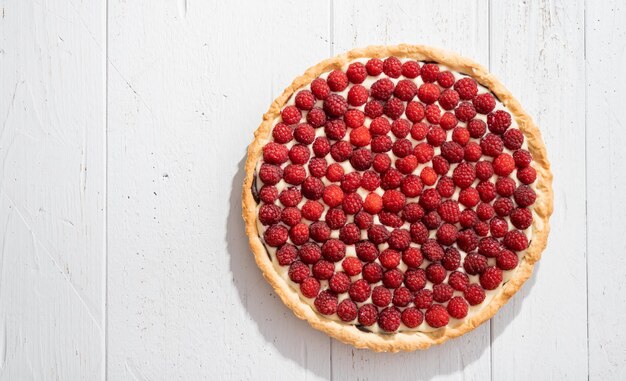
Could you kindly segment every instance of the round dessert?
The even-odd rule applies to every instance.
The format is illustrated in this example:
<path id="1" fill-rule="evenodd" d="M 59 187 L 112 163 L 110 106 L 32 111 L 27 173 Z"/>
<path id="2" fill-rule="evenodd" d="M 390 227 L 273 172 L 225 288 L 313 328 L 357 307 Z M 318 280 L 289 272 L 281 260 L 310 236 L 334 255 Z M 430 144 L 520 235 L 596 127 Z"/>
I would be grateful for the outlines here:
<path id="1" fill-rule="evenodd" d="M 546 244 L 552 207 L 551 172 L 539 130 L 512 95 L 483 67 L 458 55 L 429 47 L 401 45 L 360 48 L 322 62 L 306 71 L 272 103 L 249 148 L 243 192 L 243 214 L 251 247 L 260 269 L 287 306 L 315 327 L 344 342 L 379 351 L 421 350 L 472 330 L 491 317 L 518 290 L 531 273 Z"/>

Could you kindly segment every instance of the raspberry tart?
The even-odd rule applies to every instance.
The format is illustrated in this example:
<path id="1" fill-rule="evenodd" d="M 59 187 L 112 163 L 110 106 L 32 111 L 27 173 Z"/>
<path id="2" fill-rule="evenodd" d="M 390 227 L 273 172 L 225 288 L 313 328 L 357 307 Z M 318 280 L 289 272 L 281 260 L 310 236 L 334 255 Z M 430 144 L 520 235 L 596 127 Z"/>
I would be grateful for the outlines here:
<path id="1" fill-rule="evenodd" d="M 431 47 L 400 45 L 356 49 L 317 64 L 298 77 L 270 107 L 249 148 L 243 192 L 243 215 L 249 240 L 258 266 L 286 305 L 315 328 L 356 347 L 391 352 L 424 349 L 470 331 L 488 319 L 523 285 L 546 245 L 552 208 L 551 172 L 540 131 L 509 91 L 480 65 L 458 55 Z"/>

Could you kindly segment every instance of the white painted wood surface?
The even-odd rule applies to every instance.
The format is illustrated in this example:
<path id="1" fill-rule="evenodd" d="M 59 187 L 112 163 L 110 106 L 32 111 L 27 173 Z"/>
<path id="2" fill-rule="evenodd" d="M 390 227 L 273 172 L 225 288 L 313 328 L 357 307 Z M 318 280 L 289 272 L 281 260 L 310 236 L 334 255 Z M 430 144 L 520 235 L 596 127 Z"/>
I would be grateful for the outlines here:
<path id="1" fill-rule="evenodd" d="M 0 380 L 142 380 L 209 379 L 213 380 L 546 379 L 626 380 L 626 310 L 623 231 L 626 208 L 625 122 L 620 103 L 626 95 L 624 1 L 590 2 L 557 0 L 385 1 L 329 0 L 321 2 L 284 1 L 110 0 L 106 3 L 74 0 L 0 0 L 0 367 Z M 424 352 L 390 355 L 353 349 L 309 328 L 284 307 L 261 276 L 249 252 L 240 215 L 240 189 L 246 147 L 267 106 L 298 73 L 326 57 L 359 46 L 400 42 L 429 44 L 452 49 L 486 64 L 507 85 L 541 126 L 555 174 L 555 209 L 549 246 L 533 277 L 493 320 L 465 336 Z"/>

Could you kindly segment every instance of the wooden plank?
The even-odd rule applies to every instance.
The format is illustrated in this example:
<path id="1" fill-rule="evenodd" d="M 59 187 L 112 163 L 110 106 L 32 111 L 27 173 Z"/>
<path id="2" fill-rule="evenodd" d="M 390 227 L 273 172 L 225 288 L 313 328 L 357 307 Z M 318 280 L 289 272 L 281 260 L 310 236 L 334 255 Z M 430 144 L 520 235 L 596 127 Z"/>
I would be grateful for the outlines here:
<path id="1" fill-rule="evenodd" d="M 0 256 L 0 379 L 101 379 L 104 375 L 104 330 L 105 192 L 104 60 L 105 56 L 104 8 L 95 3 L 3 1 L 1 5 L 0 85 L 0 230 L 3 234 Z"/>
<path id="2" fill-rule="evenodd" d="M 552 230 L 548 246 L 532 277 L 518 294 L 492 320 L 492 355 L 493 379 L 586 379 L 587 373 L 585 220 L 585 114 L 584 21 L 583 2 L 557 1 L 521 2 L 512 0 L 491 2 L 491 69 L 521 102 L 540 127 L 547 146 L 554 174 L 555 212 L 551 219 Z"/>
<path id="3" fill-rule="evenodd" d="M 626 266 L 625 247 L 621 238 L 626 227 L 624 206 L 626 198 L 623 190 L 626 186 L 626 157 L 623 148 L 626 143 L 626 122 L 622 110 L 622 101 L 626 95 L 626 75 L 622 68 L 626 60 L 624 53 L 626 49 L 626 29 L 621 21 L 626 15 L 626 6 L 620 1 L 602 2 L 602 7 L 588 5 L 586 16 L 587 100 L 587 160 L 588 266 L 589 367 L 590 380 L 626 379 L 626 324 L 623 318 L 626 314 L 626 298 L 624 294 L 624 279 L 622 269 Z"/>
<path id="4" fill-rule="evenodd" d="M 352 48 L 375 44 L 417 43 L 443 47 L 473 58 L 485 64 L 489 61 L 488 10 L 487 0 L 461 2 L 447 1 L 421 1 L 417 2 L 383 1 L 371 2 L 349 1 L 335 1 L 333 16 L 334 45 L 336 54 Z M 486 324 L 465 336 L 424 352 L 391 355 L 374 353 L 366 350 L 358 350 L 333 340 L 332 351 L 333 379 L 339 380 L 350 379 L 362 380 L 432 378 L 443 379 L 485 379 L 490 377 L 490 326 Z"/>
<path id="5" fill-rule="evenodd" d="M 256 266 L 249 250 L 241 217 L 241 188 L 246 148 L 272 99 L 297 75 L 328 55 L 328 4 L 266 1 L 218 2 L 190 1 L 169 2 L 135 1 L 110 1 L 109 6 L 109 240 L 109 297 L 108 374 L 111 379 L 213 379 L 220 380 L 329 379 L 329 338 L 293 316 L 274 294 Z"/>

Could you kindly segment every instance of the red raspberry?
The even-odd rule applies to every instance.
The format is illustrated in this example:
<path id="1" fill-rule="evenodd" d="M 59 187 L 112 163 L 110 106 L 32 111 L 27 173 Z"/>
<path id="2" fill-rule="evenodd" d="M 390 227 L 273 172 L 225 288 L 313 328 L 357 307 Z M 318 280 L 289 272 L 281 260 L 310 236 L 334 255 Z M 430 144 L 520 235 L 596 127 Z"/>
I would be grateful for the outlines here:
<path id="1" fill-rule="evenodd" d="M 365 119 L 365 114 L 361 111 L 357 109 L 349 109 L 344 115 L 344 121 L 347 126 L 351 128 L 356 128 L 362 126 L 363 126 Z"/>
<path id="2" fill-rule="evenodd" d="M 504 219 L 497 217 L 491 220 L 489 225 L 490 227 L 490 231 L 492 236 L 496 238 L 502 238 L 508 231 L 508 223 Z"/>
<path id="3" fill-rule="evenodd" d="M 431 83 L 436 81 L 438 77 L 439 73 L 439 67 L 437 64 L 429 63 L 424 65 L 421 69 L 421 76 L 424 82 Z"/>
<path id="4" fill-rule="evenodd" d="M 529 152 L 521 149 L 514 152 L 513 157 L 517 167 L 520 168 L 524 168 L 529 166 L 532 160 L 532 158 Z"/>
<path id="5" fill-rule="evenodd" d="M 355 223 L 360 229 L 365 230 L 369 229 L 371 227 L 373 223 L 373 219 L 372 215 L 364 211 L 361 211 L 356 214 L 354 218 Z"/>
<path id="6" fill-rule="evenodd" d="M 410 225 L 410 231 L 411 237 L 413 242 L 420 244 L 424 243 L 428 237 L 430 235 L 429 234 L 428 230 L 424 224 L 420 222 L 417 222 Z"/>
<path id="7" fill-rule="evenodd" d="M 348 291 L 350 286 L 350 279 L 345 273 L 341 272 L 336 272 L 329 280 L 329 286 L 330 290 L 338 294 L 344 293 Z"/>
<path id="8" fill-rule="evenodd" d="M 474 211 L 470 209 L 465 209 L 461 214 L 459 218 L 460 225 L 466 228 L 472 227 L 478 221 L 478 217 Z"/>
<path id="9" fill-rule="evenodd" d="M 522 230 L 526 229 L 532 225 L 532 215 L 531 211 L 525 208 L 516 208 L 511 212 L 510 217 L 511 223 L 517 228 Z"/>
<path id="10" fill-rule="evenodd" d="M 393 332 L 397 330 L 400 326 L 401 322 L 401 313 L 397 308 L 393 307 L 388 307 L 381 311 L 378 317 L 378 324 L 383 331 L 389 332 Z"/>
<path id="11" fill-rule="evenodd" d="M 500 216 L 506 216 L 510 214 L 514 208 L 513 202 L 510 199 L 506 198 L 500 198 L 494 202 L 493 206 L 496 213 Z"/>
<path id="12" fill-rule="evenodd" d="M 422 191 L 423 186 L 421 181 L 419 177 L 415 175 L 410 174 L 402 179 L 401 185 L 401 189 L 402 193 L 408 197 L 417 197 Z M 411 157 L 415 156 L 408 156 Z"/>
<path id="13" fill-rule="evenodd" d="M 378 313 L 377 309 L 374 305 L 370 304 L 365 304 L 359 308 L 358 313 L 358 321 L 360 325 L 365 326 L 371 326 L 376 322 L 378 317 Z"/>
<path id="14" fill-rule="evenodd" d="M 502 282 L 503 278 L 502 271 L 498 268 L 493 266 L 485 269 L 485 270 L 480 276 L 479 280 L 482 287 L 486 290 L 491 290 L 496 289 Z"/>
<path id="15" fill-rule="evenodd" d="M 327 167 L 326 174 L 327 179 L 332 182 L 339 182 L 344 176 L 344 172 L 343 168 L 340 164 L 336 163 L 333 163 Z"/>
<path id="16" fill-rule="evenodd" d="M 443 220 L 449 223 L 455 223 L 459 221 L 460 213 L 458 202 L 451 200 L 447 200 L 442 203 L 437 209 L 439 214 Z"/>
<path id="17" fill-rule="evenodd" d="M 399 191 L 395 190 L 387 190 L 383 195 L 382 199 L 384 208 L 389 211 L 394 212 L 399 212 L 403 208 L 406 201 L 405 195 Z"/>
<path id="18" fill-rule="evenodd" d="M 391 124 L 387 118 L 383 117 L 377 117 L 371 121 L 369 128 L 370 128 L 370 132 L 374 135 L 386 135 L 391 129 Z"/>
<path id="19" fill-rule="evenodd" d="M 431 83 L 423 83 L 419 88 L 417 94 L 418 98 L 423 102 L 427 104 L 431 104 L 438 100 L 440 95 L 440 91 L 438 86 Z"/>
<path id="20" fill-rule="evenodd" d="M 376 286 L 372 292 L 372 303 L 380 307 L 384 307 L 388 306 L 391 302 L 392 298 L 392 294 L 390 290 L 382 286 Z"/>
<path id="21" fill-rule="evenodd" d="M 349 65 L 347 69 L 346 74 L 350 82 L 357 84 L 361 84 L 366 78 L 368 74 L 365 65 L 359 62 L 354 62 Z"/>
<path id="22" fill-rule="evenodd" d="M 490 204 L 485 203 L 481 203 L 476 207 L 476 212 L 479 218 L 480 219 L 484 221 L 491 219 L 494 216 L 495 212 L 493 208 Z"/>
<path id="23" fill-rule="evenodd" d="M 425 214 L 423 208 L 419 204 L 415 203 L 407 203 L 404 208 L 402 214 L 404 220 L 410 223 L 418 222 Z"/>
<path id="24" fill-rule="evenodd" d="M 398 98 L 403 101 L 409 101 L 414 98 L 417 93 L 417 86 L 413 81 L 404 79 L 406 80 L 401 80 L 397 83 L 394 91 L 394 95 Z"/>
<path id="25" fill-rule="evenodd" d="M 319 280 L 327 280 L 331 278 L 334 273 L 335 267 L 333 263 L 327 261 L 323 259 L 319 261 L 314 265 L 313 264 L 312 270 L 314 277 Z"/>
<path id="26" fill-rule="evenodd" d="M 264 240 L 266 244 L 272 247 L 279 247 L 287 241 L 288 237 L 288 232 L 287 228 L 281 225 L 276 224 L 271 226 L 265 231 L 264 236 Z"/>
<path id="27" fill-rule="evenodd" d="M 383 286 L 394 289 L 400 286 L 404 280 L 404 275 L 400 270 L 396 269 L 385 271 L 382 278 Z"/>
<path id="28" fill-rule="evenodd" d="M 332 262 L 337 262 L 344 258 L 346 253 L 346 245 L 341 241 L 337 239 L 330 239 L 324 243 L 322 247 L 322 254 L 324 258 Z"/>
<path id="29" fill-rule="evenodd" d="M 299 185 L 305 180 L 306 176 L 306 171 L 303 166 L 294 164 L 290 164 L 285 167 L 283 174 L 283 178 L 286 183 L 293 185 Z"/>
<path id="30" fill-rule="evenodd" d="M 394 120 L 398 119 L 404 112 L 404 102 L 397 98 L 393 98 L 386 102 L 384 109 L 384 114 Z"/>
<path id="31" fill-rule="evenodd" d="M 263 163 L 261 167 L 259 173 L 259 177 L 264 184 L 269 185 L 274 185 L 278 183 L 281 179 L 284 171 L 280 167 L 270 164 Z"/>
<path id="32" fill-rule="evenodd" d="M 434 185 L 437 179 L 437 174 L 435 170 L 433 168 L 429 167 L 424 167 L 421 172 L 420 174 L 420 178 L 424 184 L 430 186 Z"/>
<path id="33" fill-rule="evenodd" d="M 294 124 L 299 122 L 302 116 L 301 112 L 297 107 L 293 106 L 286 106 L 281 112 L 281 116 L 284 123 L 290 125 Z"/>
<path id="34" fill-rule="evenodd" d="M 384 60 L 383 65 L 383 72 L 388 76 L 392 78 L 398 78 L 402 73 L 402 63 L 398 58 L 394 57 L 389 57 Z"/>
<path id="35" fill-rule="evenodd" d="M 493 162 L 494 171 L 497 175 L 502 176 L 508 176 L 515 168 L 515 163 L 511 155 L 507 153 L 502 153 L 495 158 Z"/>
<path id="36" fill-rule="evenodd" d="M 316 158 L 318 157 L 311 159 L 308 166 L 309 172 L 313 177 L 319 178 L 324 177 L 327 171 L 327 163 L 325 159 L 323 158 Z"/>
<path id="37" fill-rule="evenodd" d="M 422 312 L 417 309 L 413 307 L 410 307 L 403 310 L 401 316 L 402 323 L 409 328 L 416 328 L 422 323 L 424 318 Z"/>
<path id="38" fill-rule="evenodd" d="M 423 260 L 423 256 L 421 250 L 414 247 L 410 247 L 403 251 L 402 257 L 402 261 L 408 266 L 412 268 L 417 268 L 422 264 Z"/>
<path id="39" fill-rule="evenodd" d="M 361 210 L 363 202 L 360 195 L 357 193 L 350 193 L 344 197 L 342 204 L 343 211 L 347 214 L 353 214 L 353 215 L 357 213 Z"/>
<path id="40" fill-rule="evenodd" d="M 294 131 L 294 138 L 300 143 L 307 145 L 313 143 L 315 136 L 315 131 L 312 126 L 306 123 L 302 123 L 297 126 Z"/>
<path id="41" fill-rule="evenodd" d="M 337 310 L 337 306 L 338 302 L 337 296 L 333 293 L 327 290 L 318 293 L 320 294 L 315 298 L 314 305 L 316 309 L 320 314 L 325 315 L 330 315 L 334 314 Z"/>
<path id="42" fill-rule="evenodd" d="M 383 279 L 383 271 L 382 266 L 376 263 L 369 263 L 363 266 L 363 279 L 367 280 L 370 283 L 377 283 Z"/>
<path id="43" fill-rule="evenodd" d="M 524 136 L 520 130 L 516 129 L 510 129 L 503 133 L 502 137 L 503 141 L 505 147 L 511 150 L 515 150 L 520 149 L 522 145 L 524 140 Z"/>
<path id="44" fill-rule="evenodd" d="M 343 141 L 339 141 L 331 146 L 331 156 L 335 161 L 340 162 L 346 161 L 352 153 L 352 147 L 349 142 Z"/>
<path id="45" fill-rule="evenodd" d="M 425 142 L 416 145 L 413 152 L 419 163 L 426 163 L 432 160 L 434 153 L 434 148 L 429 144 Z"/>
<path id="46" fill-rule="evenodd" d="M 420 205 L 426 210 L 428 211 L 437 209 L 441 202 L 441 197 L 437 191 L 437 190 L 433 188 L 425 189 L 419 200 Z"/>
<path id="47" fill-rule="evenodd" d="M 408 139 L 402 138 L 404 139 L 399 139 L 394 143 L 392 147 L 392 151 L 396 156 L 401 158 L 411 154 L 413 148 L 410 141 Z"/>
<path id="48" fill-rule="evenodd" d="M 274 128 L 272 132 L 272 136 L 276 143 L 285 144 L 293 139 L 293 129 L 285 124 L 283 123 L 279 123 L 274 126 Z"/>
<path id="49" fill-rule="evenodd" d="M 519 259 L 517 255 L 513 252 L 509 250 L 502 250 L 498 255 L 496 259 L 497 266 L 501 269 L 506 271 L 507 270 L 511 270 L 517 267 Z"/>
<path id="50" fill-rule="evenodd" d="M 330 89 L 335 92 L 341 92 L 347 87 L 348 83 L 348 79 L 347 75 L 343 72 L 339 70 L 334 70 L 330 72 L 327 78 L 327 83 Z"/>
<path id="51" fill-rule="evenodd" d="M 325 242 L 330 238 L 331 230 L 327 223 L 323 221 L 317 221 L 312 223 L 310 227 L 310 238 L 318 242 Z"/>
<path id="52" fill-rule="evenodd" d="M 365 116 L 366 116 L 372 119 L 379 117 L 383 115 L 384 105 L 381 101 L 376 100 L 372 100 L 365 104 L 364 111 Z"/>
<path id="53" fill-rule="evenodd" d="M 467 274 L 471 275 L 475 275 L 483 272 L 487 266 L 487 258 L 480 254 L 474 253 L 470 253 L 465 257 L 464 261 L 463 266 Z"/>
<path id="54" fill-rule="evenodd" d="M 316 157 L 323 157 L 327 155 L 330 151 L 330 141 L 325 137 L 317 137 L 314 141 L 312 146 L 313 150 L 314 153 Z"/>
<path id="55" fill-rule="evenodd" d="M 298 250 L 294 246 L 289 244 L 285 244 L 278 249 L 276 253 L 277 260 L 281 266 L 285 266 L 289 265 L 296 260 L 298 254 Z"/>
<path id="56" fill-rule="evenodd" d="M 324 79 L 320 78 L 316 78 L 316 79 L 312 81 L 310 87 L 312 92 L 315 96 L 318 99 L 322 100 L 326 98 L 330 93 L 330 89 L 328 84 Z"/>
<path id="57" fill-rule="evenodd" d="M 372 191 L 376 190 L 380 185 L 381 181 L 380 176 L 375 172 L 370 170 L 363 173 L 363 174 L 360 186 L 367 190 Z"/>
<path id="58" fill-rule="evenodd" d="M 477 190 L 473 188 L 467 188 L 460 191 L 458 199 L 461 204 L 470 208 L 476 206 L 480 200 L 479 198 L 479 194 Z"/>
<path id="59" fill-rule="evenodd" d="M 369 92 L 364 86 L 360 85 L 355 85 L 349 90 L 347 99 L 348 103 L 353 106 L 359 106 L 364 105 L 367 101 L 369 96 Z"/>
<path id="60" fill-rule="evenodd" d="M 308 112 L 306 117 L 307 123 L 316 128 L 317 128 L 325 124 L 327 119 L 325 113 L 322 109 L 318 107 L 314 107 L 313 109 Z"/>
<path id="61" fill-rule="evenodd" d="M 436 236 L 437 240 L 440 244 L 448 246 L 453 244 L 456 240 L 458 234 L 458 230 L 453 224 L 444 223 L 437 231 Z"/>
<path id="62" fill-rule="evenodd" d="M 476 174 L 479 180 L 485 181 L 491 178 L 492 177 L 494 172 L 493 167 L 491 163 L 487 161 L 481 161 L 476 164 Z"/>
<path id="63" fill-rule="evenodd" d="M 525 234 L 518 230 L 513 230 L 506 233 L 503 240 L 503 244 L 509 249 L 515 251 L 522 251 L 528 247 L 528 240 Z"/>
<path id="64" fill-rule="evenodd" d="M 521 185 L 514 191 L 514 199 L 518 206 L 522 207 L 526 207 L 531 205 L 535 202 L 536 198 L 536 194 L 532 188 L 527 185 Z"/>
<path id="65" fill-rule="evenodd" d="M 434 104 L 430 104 L 426 106 L 425 111 L 426 120 L 430 123 L 434 124 L 438 124 L 440 120 L 441 111 L 438 105 Z"/>
<path id="66" fill-rule="evenodd" d="M 340 230 L 339 238 L 345 243 L 349 245 L 354 244 L 360 240 L 360 235 L 361 231 L 354 223 L 350 223 L 343 226 Z"/>
<path id="67" fill-rule="evenodd" d="M 301 218 L 301 214 L 299 209 L 294 207 L 288 207 L 283 210 L 281 214 L 281 218 L 282 222 L 289 226 L 293 226 L 300 222 Z"/>
<path id="68" fill-rule="evenodd" d="M 482 181 L 476 186 L 476 190 L 479 192 L 480 197 L 483 202 L 487 203 L 493 200 L 496 196 L 496 188 L 494 184 L 492 182 L 488 181 Z"/>
<path id="69" fill-rule="evenodd" d="M 469 277 L 464 273 L 458 271 L 454 271 L 450 273 L 448 279 L 448 283 L 453 289 L 460 291 L 465 291 L 469 284 Z"/>
<path id="70" fill-rule="evenodd" d="M 476 115 L 476 111 L 472 103 L 468 102 L 463 102 L 455 109 L 455 114 L 459 121 L 466 122 L 471 121 Z M 484 126 L 484 122 L 480 123 L 475 123 L 474 121 L 472 128 L 474 130 L 474 134 L 478 135 L 480 128 Z M 472 122 L 469 123 L 472 124 Z M 482 134 L 479 135 L 482 136 Z"/>
<path id="71" fill-rule="evenodd" d="M 405 307 L 412 301 L 413 297 L 412 293 L 410 292 L 408 288 L 404 287 L 398 287 L 394 292 L 392 301 L 395 306 L 401 307 Z"/>
<path id="72" fill-rule="evenodd" d="M 418 62 L 414 61 L 410 60 L 412 61 L 407 61 L 402 64 L 402 75 L 406 77 L 411 79 L 415 78 L 420 75 L 420 67 Z"/>
<path id="73" fill-rule="evenodd" d="M 457 126 L 458 122 L 458 121 L 453 113 L 449 112 L 446 112 L 440 117 L 439 124 L 444 130 L 450 130 Z"/>
<path id="74" fill-rule="evenodd" d="M 426 269 L 426 278 L 434 284 L 438 284 L 442 283 L 445 279 L 446 275 L 446 270 L 441 264 L 437 263 L 431 263 Z"/>
<path id="75" fill-rule="evenodd" d="M 472 185 L 476 177 L 476 172 L 474 166 L 468 163 L 461 163 L 454 169 L 453 174 L 453 179 L 455 184 L 462 189 L 467 188 Z"/>
<path id="76" fill-rule="evenodd" d="M 443 143 L 441 147 L 441 155 L 451 163 L 458 163 L 462 161 L 464 156 L 464 152 L 463 147 L 459 144 L 452 141 L 448 141 Z"/>
<path id="77" fill-rule="evenodd" d="M 355 150 L 350 158 L 350 162 L 354 169 L 361 171 L 365 171 L 371 167 L 373 161 L 373 157 L 371 151 L 365 148 L 362 148 Z"/>
<path id="78" fill-rule="evenodd" d="M 454 89 L 459 93 L 461 99 L 465 100 L 469 100 L 473 99 L 476 95 L 478 91 L 478 87 L 476 82 L 473 78 L 465 77 L 456 82 L 454 85 Z"/>
<path id="79" fill-rule="evenodd" d="M 361 181 L 361 176 L 359 172 L 352 172 L 347 174 L 342 178 L 341 183 L 341 187 L 345 193 L 355 192 L 359 188 Z"/>
<path id="80" fill-rule="evenodd" d="M 459 101 L 459 94 L 455 90 L 447 89 L 442 92 L 438 100 L 441 107 L 445 110 L 453 110 L 457 105 Z M 465 120 L 464 120 L 465 121 L 470 120 L 473 116 Z"/>
<path id="81" fill-rule="evenodd" d="M 433 157 L 432 162 L 433 168 L 436 173 L 442 175 L 446 175 L 450 168 L 450 163 L 444 158 L 442 156 L 438 155 L 438 156 Z"/>
<path id="82" fill-rule="evenodd" d="M 389 136 L 375 136 L 372 140 L 371 144 L 371 148 L 372 152 L 378 153 L 387 152 L 392 149 L 393 143 Z"/>
<path id="83" fill-rule="evenodd" d="M 482 303 L 486 297 L 484 289 L 482 289 L 480 285 L 476 284 L 470 284 L 467 288 L 464 293 L 464 297 L 471 306 L 474 306 Z"/>
<path id="84" fill-rule="evenodd" d="M 394 90 L 394 83 L 390 79 L 386 78 L 382 78 L 373 83 L 370 89 L 372 97 L 379 100 L 384 101 L 388 100 L 391 96 Z"/>
<path id="85" fill-rule="evenodd" d="M 490 227 L 488 223 L 484 221 L 480 221 L 475 224 L 474 228 L 473 228 L 477 235 L 484 237 L 489 233 Z"/>
<path id="86" fill-rule="evenodd" d="M 473 104 L 477 112 L 483 114 L 488 114 L 495 108 L 496 102 L 495 98 L 489 93 L 484 93 L 476 96 L 473 100 Z"/>
<path id="87" fill-rule="evenodd" d="M 412 291 L 416 291 L 420 290 L 424 288 L 426 284 L 426 272 L 422 269 L 410 269 L 406 271 L 405 276 L 404 283 L 407 288 Z"/>
<path id="88" fill-rule="evenodd" d="M 426 312 L 425 317 L 427 324 L 434 328 L 439 328 L 447 325 L 449 321 L 449 317 L 448 312 L 444 306 L 435 304 L 431 306 Z"/>
<path id="89" fill-rule="evenodd" d="M 385 172 L 386 171 L 390 168 L 391 163 L 391 159 L 387 155 L 383 154 L 378 154 L 374 156 L 373 164 L 373 168 L 376 172 L 381 173 Z"/>
<path id="90" fill-rule="evenodd" d="M 260 207 L 259 212 L 259 221 L 264 225 L 271 225 L 275 224 L 280 221 L 281 215 L 281 208 L 273 204 L 265 204 Z"/>
<path id="91" fill-rule="evenodd" d="M 444 283 L 440 284 L 433 285 L 433 297 L 434 301 L 441 303 L 445 303 L 453 296 L 454 290 L 450 285 Z"/>
<path id="92" fill-rule="evenodd" d="M 389 212 L 385 211 L 381 211 L 378 216 L 379 219 L 381 224 L 391 227 L 395 228 L 399 227 L 403 225 L 403 221 L 401 217 L 396 213 Z"/>
<path id="93" fill-rule="evenodd" d="M 302 223 L 298 223 L 291 228 L 289 232 L 289 236 L 292 242 L 296 245 L 301 245 L 309 240 L 309 228 L 307 224 Z"/>
<path id="94" fill-rule="evenodd" d="M 461 296 L 456 296 L 451 299 L 448 304 L 447 309 L 450 316 L 457 319 L 462 319 L 466 317 L 468 313 L 468 305 L 466 301 Z"/>
<path id="95" fill-rule="evenodd" d="M 363 302 L 368 299 L 371 293 L 371 288 L 368 282 L 363 279 L 359 279 L 350 285 L 348 293 L 351 299 L 356 302 Z"/>
<path id="96" fill-rule="evenodd" d="M 316 101 L 315 97 L 311 91 L 307 90 L 302 90 L 297 93 L 295 99 L 295 103 L 296 107 L 302 110 L 311 110 L 314 106 Z"/>
<path id="97" fill-rule="evenodd" d="M 411 121 L 415 123 L 421 121 L 425 116 L 425 109 L 423 105 L 419 102 L 412 101 L 407 104 L 405 112 L 407 118 Z"/>
<path id="98" fill-rule="evenodd" d="M 442 87 L 445 88 L 449 88 L 453 86 L 455 81 L 454 75 L 449 71 L 439 72 L 437 79 L 438 84 Z"/>
<path id="99" fill-rule="evenodd" d="M 288 271 L 288 275 L 291 280 L 296 283 L 300 283 L 310 275 L 310 270 L 307 265 L 300 261 L 295 261 L 291 263 Z"/>
<path id="100" fill-rule="evenodd" d="M 334 208 L 336 209 L 331 209 L 326 213 L 325 220 L 328 225 L 331 229 L 338 229 L 344 225 L 347 221 L 347 217 L 343 211 L 339 208 Z"/>
<path id="101" fill-rule="evenodd" d="M 468 129 L 463 127 L 456 127 L 453 131 L 452 136 L 452 140 L 462 146 L 466 146 L 469 142 L 470 136 Z"/>
<path id="102" fill-rule="evenodd" d="M 516 185 L 513 179 L 505 177 L 501 177 L 503 178 L 498 178 L 496 182 L 496 190 L 498 194 L 504 197 L 509 197 L 513 195 L 514 194 Z"/>
<path id="103" fill-rule="evenodd" d="M 536 179 L 537 175 L 536 171 L 533 167 L 529 167 L 518 169 L 517 174 L 517 178 L 524 184 L 532 184 Z"/>
<path id="104" fill-rule="evenodd" d="M 321 216 L 324 210 L 324 208 L 322 204 L 316 201 L 307 200 L 302 208 L 302 216 L 306 219 L 312 221 L 318 221 Z"/>
<path id="105" fill-rule="evenodd" d="M 438 127 L 432 127 L 428 132 L 426 137 L 428 142 L 429 143 L 433 146 L 437 147 L 442 145 L 446 140 L 446 133 L 442 128 Z"/>
<path id="106" fill-rule="evenodd" d="M 511 119 L 511 115 L 507 112 L 503 110 L 497 110 L 491 113 L 487 117 L 487 124 L 490 131 L 495 134 L 503 134 L 510 126 L 512 121 Z"/>
<path id="107" fill-rule="evenodd" d="M 497 256 L 501 249 L 501 245 L 500 245 L 499 241 L 492 237 L 483 238 L 479 241 L 478 248 L 478 253 L 483 255 L 489 258 L 493 258 Z"/>
<path id="108" fill-rule="evenodd" d="M 367 241 L 361 241 L 355 245 L 355 249 L 357 257 L 361 260 L 365 262 L 373 262 L 379 255 L 377 246 L 371 242 Z"/>
<path id="109" fill-rule="evenodd" d="M 394 229 L 391 234 L 388 242 L 390 247 L 397 250 L 403 250 L 409 247 L 411 239 L 409 231 L 402 229 Z"/>
<path id="110" fill-rule="evenodd" d="M 263 157 L 264 161 L 271 164 L 275 164 L 279 165 L 286 162 L 288 159 L 288 154 L 289 150 L 284 145 L 273 142 L 269 142 L 268 144 L 263 147 Z"/>
<path id="111" fill-rule="evenodd" d="M 375 225 L 368 229 L 368 236 L 369 240 L 376 244 L 381 244 L 387 241 L 390 235 L 387 229 L 382 225 Z"/>
<path id="112" fill-rule="evenodd" d="M 383 206 L 383 204 L 382 197 L 375 193 L 371 193 L 366 196 L 363 206 L 364 210 L 372 214 L 377 214 L 382 210 Z"/>
<path id="113" fill-rule="evenodd" d="M 295 144 L 289 151 L 289 158 L 293 164 L 304 164 L 308 162 L 310 157 L 310 151 L 308 147 L 300 144 Z"/>
<path id="114" fill-rule="evenodd" d="M 482 120 L 474 119 L 468 122 L 467 128 L 469 132 L 471 137 L 476 139 L 481 137 L 485 134 L 486 130 L 486 124 Z"/>
<path id="115" fill-rule="evenodd" d="M 380 75 L 383 71 L 383 61 L 377 58 L 371 58 L 366 64 L 366 69 L 368 74 L 372 76 L 376 76 Z"/>
<path id="116" fill-rule="evenodd" d="M 398 138 L 405 138 L 409 134 L 411 129 L 411 125 L 409 121 L 405 119 L 396 119 L 391 125 L 391 130 L 394 135 Z"/>
<path id="117" fill-rule="evenodd" d="M 426 214 L 422 219 L 422 221 L 427 228 L 431 230 L 435 230 L 436 229 L 440 226 L 442 221 L 440 217 L 436 211 L 431 211 Z"/>
<path id="118" fill-rule="evenodd" d="M 385 190 L 397 188 L 401 185 L 402 178 L 402 174 L 398 171 L 392 168 L 384 173 L 381 179 L 381 188 Z"/>
<path id="119" fill-rule="evenodd" d="M 340 95 L 336 94 L 331 94 L 326 97 L 323 104 L 323 108 L 327 115 L 334 117 L 339 117 L 343 115 L 347 110 L 348 104 L 344 97 Z"/>
<path id="120" fill-rule="evenodd" d="M 484 154 L 488 156 L 495 157 L 502 153 L 503 149 L 503 143 L 500 137 L 493 134 L 489 133 L 481 139 L 480 144 L 482 150 Z"/>
<path id="121" fill-rule="evenodd" d="M 338 305 L 337 310 L 337 314 L 342 321 L 347 322 L 351 322 L 357 318 L 357 306 L 352 300 L 345 299 Z"/>
<path id="122" fill-rule="evenodd" d="M 363 147 L 369 145 L 371 141 L 371 136 L 368 128 L 364 127 L 359 127 L 352 130 L 350 134 L 350 141 L 354 146 L 359 147 Z"/>
<path id="123" fill-rule="evenodd" d="M 303 296 L 310 298 L 315 298 L 318 294 L 320 290 L 320 283 L 316 278 L 312 277 L 306 277 L 300 284 L 300 290 Z"/>
<path id="124" fill-rule="evenodd" d="M 417 308 L 423 309 L 427 309 L 428 308 L 432 305 L 433 301 L 433 294 L 431 290 L 427 289 L 422 289 L 418 291 L 417 290 L 415 297 L 414 302 Z"/>

